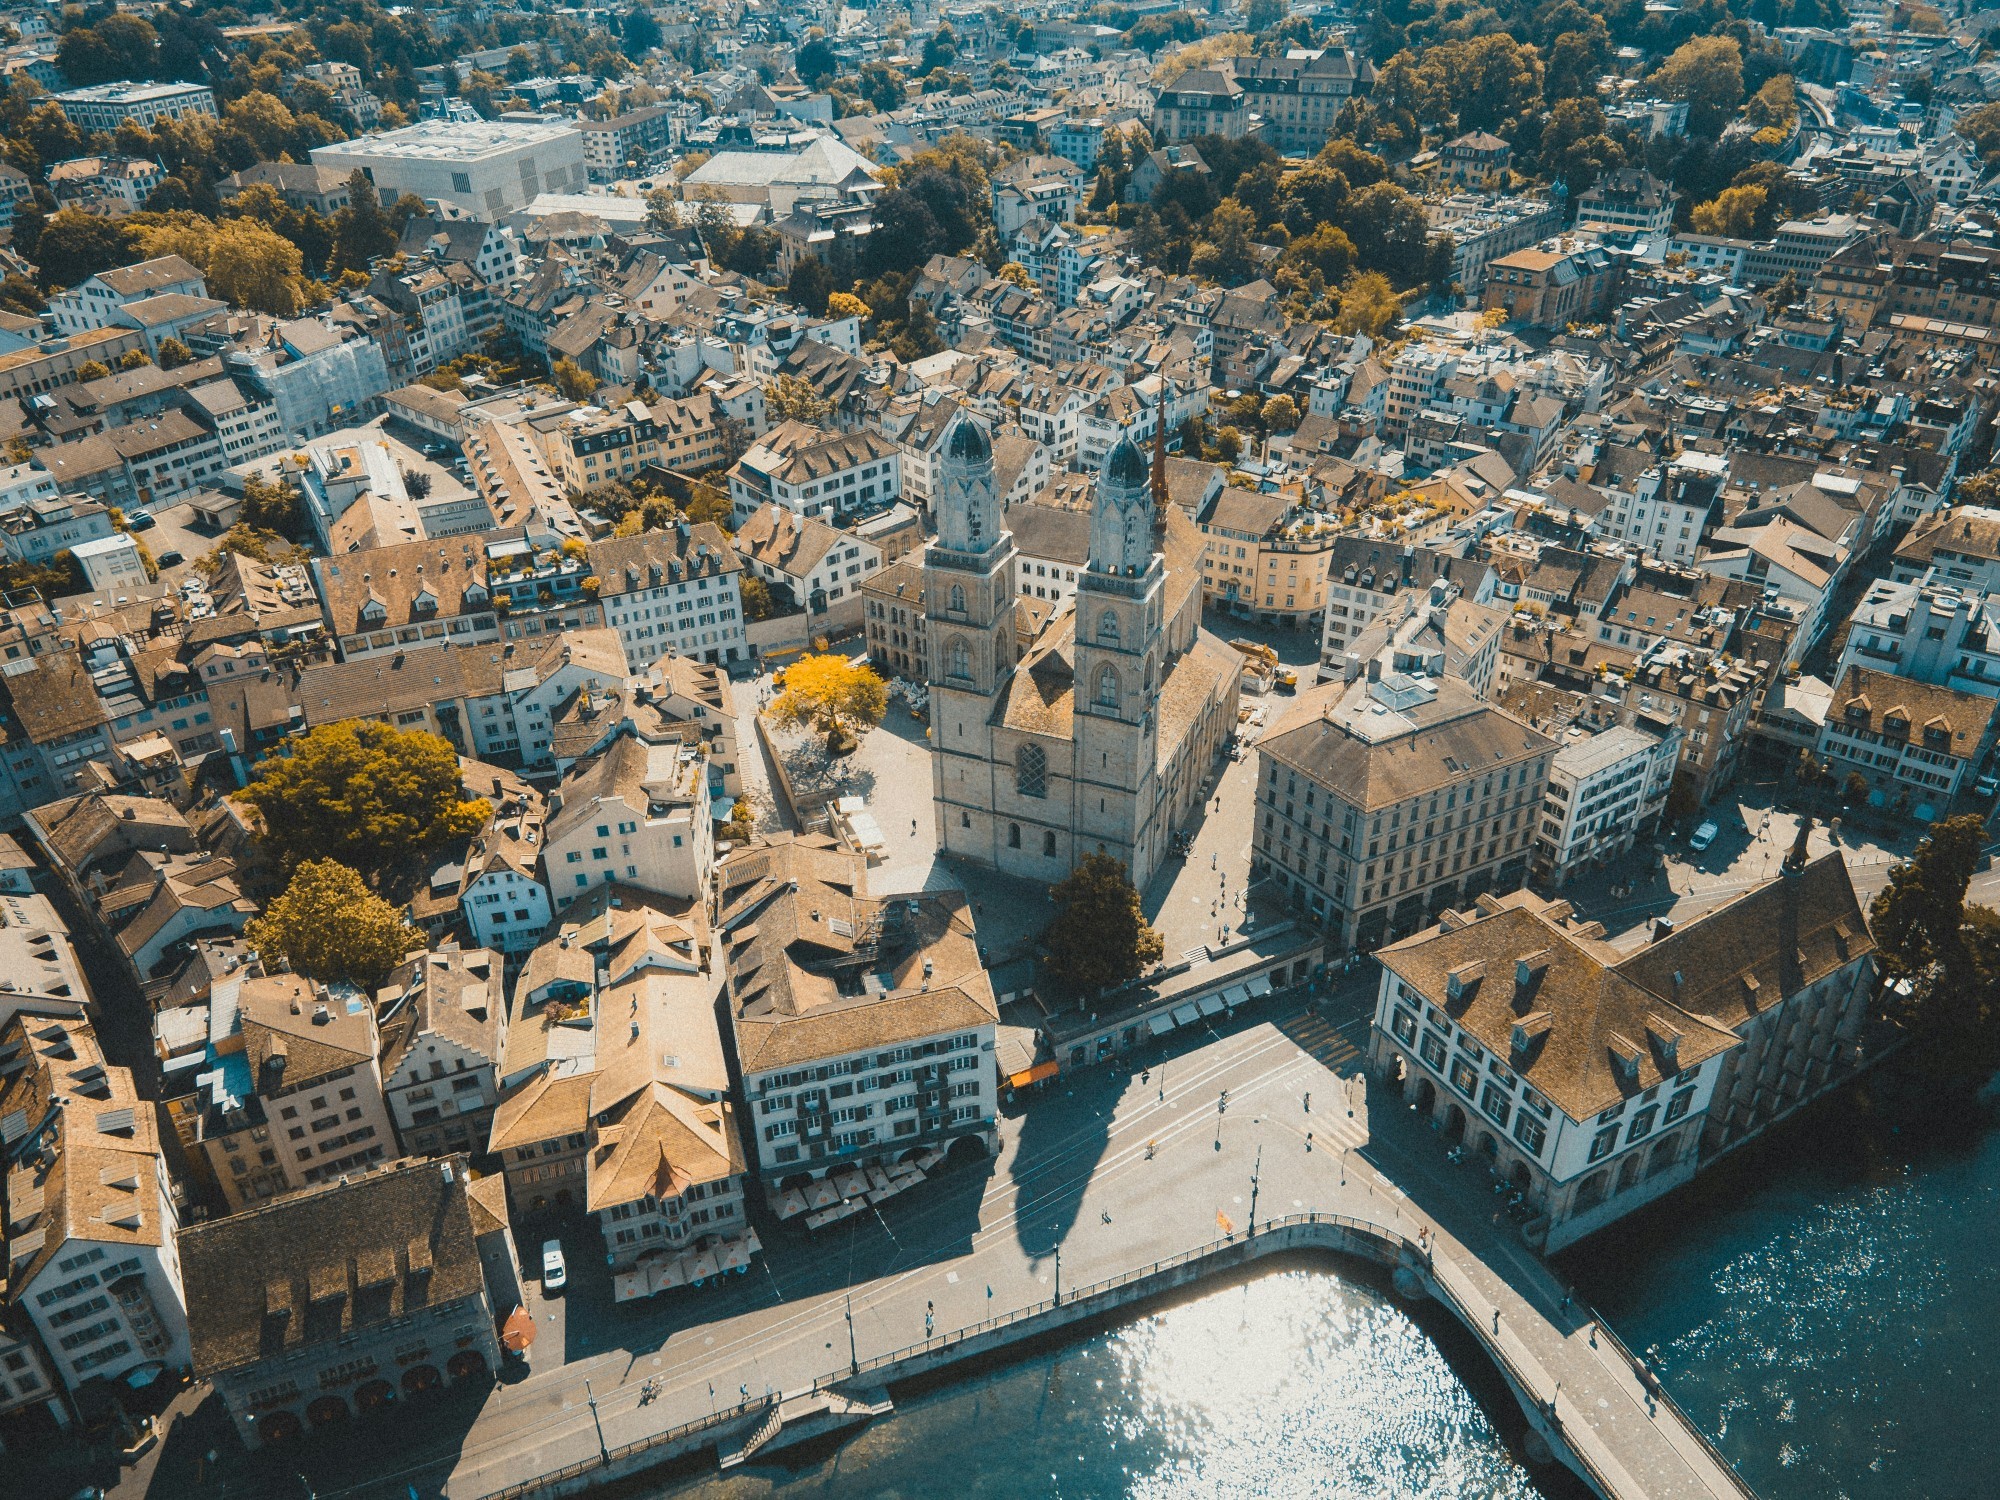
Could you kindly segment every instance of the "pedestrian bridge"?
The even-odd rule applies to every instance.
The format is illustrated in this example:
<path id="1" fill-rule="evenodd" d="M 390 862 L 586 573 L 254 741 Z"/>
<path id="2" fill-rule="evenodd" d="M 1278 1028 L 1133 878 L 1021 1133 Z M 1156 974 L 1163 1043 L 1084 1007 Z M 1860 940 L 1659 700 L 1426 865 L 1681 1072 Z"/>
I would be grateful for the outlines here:
<path id="1" fill-rule="evenodd" d="M 485 1500 L 579 1491 L 713 1445 L 725 1466 L 888 1413 L 886 1386 L 997 1356 L 1014 1344 L 1074 1325 L 1088 1325 L 1166 1293 L 1273 1256 L 1315 1252 L 1357 1257 L 1389 1268 L 1401 1296 L 1435 1298 L 1475 1336 L 1508 1384 L 1528 1420 L 1530 1460 L 1563 1463 L 1604 1500 L 1755 1500 L 1754 1493 L 1644 1366 L 1589 1310 L 1565 1299 L 1550 1311 L 1487 1270 L 1467 1247 L 1421 1219 L 1394 1189 L 1371 1190 L 1379 1209 L 1368 1215 L 1305 1211 L 1281 1216 L 1171 1257 L 826 1373 L 804 1389 L 779 1391 L 659 1433 L 554 1474 L 488 1494 Z"/>

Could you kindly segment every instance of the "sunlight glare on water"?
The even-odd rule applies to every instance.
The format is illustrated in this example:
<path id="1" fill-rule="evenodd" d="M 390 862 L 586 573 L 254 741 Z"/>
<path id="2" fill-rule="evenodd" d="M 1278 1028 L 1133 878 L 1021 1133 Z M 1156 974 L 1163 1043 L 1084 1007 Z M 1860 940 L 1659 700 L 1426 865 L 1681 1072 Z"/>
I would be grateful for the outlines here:
<path id="1" fill-rule="evenodd" d="M 1068 1500 L 1249 1500 L 1253 1497 L 1421 1500 L 1539 1500 L 1539 1493 L 1438 1348 L 1387 1295 L 1322 1272 L 1295 1271 L 1220 1290 L 1113 1331 L 900 1403 L 897 1415 L 861 1433 L 831 1457 L 794 1473 L 775 1469 L 676 1489 L 677 1500 L 747 1500 L 762 1496 L 904 1500 L 943 1495 L 998 1500 L 1061 1496 Z"/>

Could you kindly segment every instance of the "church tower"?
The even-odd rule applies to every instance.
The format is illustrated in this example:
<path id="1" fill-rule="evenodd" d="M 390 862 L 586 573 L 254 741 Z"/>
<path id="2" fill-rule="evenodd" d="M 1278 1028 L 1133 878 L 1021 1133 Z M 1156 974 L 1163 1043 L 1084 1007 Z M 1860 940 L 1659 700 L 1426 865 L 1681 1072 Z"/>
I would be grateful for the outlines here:
<path id="1" fill-rule="evenodd" d="M 1015 550 L 1003 522 L 987 431 L 971 414 L 961 411 L 948 429 L 937 465 L 932 501 L 937 534 L 923 555 L 935 809 L 941 849 L 990 859 L 991 714 L 1015 666 Z"/>
<path id="2" fill-rule="evenodd" d="M 1157 439 L 1153 465 L 1128 435 L 1112 446 L 1101 469 L 1093 508 L 1087 567 L 1079 576 L 1076 599 L 1074 662 L 1074 725 L 1078 805 L 1077 844 L 1079 855 L 1099 845 L 1128 863 L 1134 882 L 1141 887 L 1161 862 L 1169 830 L 1155 826 L 1155 786 L 1159 733 L 1157 706 L 1165 671 L 1164 600 L 1164 517 L 1155 498 L 1164 483 L 1164 462 Z"/>

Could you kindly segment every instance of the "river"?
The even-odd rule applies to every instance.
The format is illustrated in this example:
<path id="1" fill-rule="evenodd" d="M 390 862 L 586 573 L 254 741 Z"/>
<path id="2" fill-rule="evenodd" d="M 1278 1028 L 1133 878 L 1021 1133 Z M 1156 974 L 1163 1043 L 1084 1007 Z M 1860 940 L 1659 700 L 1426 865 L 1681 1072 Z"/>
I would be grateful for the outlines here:
<path id="1" fill-rule="evenodd" d="M 1809 1121 L 1722 1164 L 1696 1184 L 1564 1257 L 1563 1267 L 1731 1458 L 1763 1500 L 1953 1500 L 1994 1494 L 1994 1482 L 1972 1467 L 1992 1428 L 2000 1369 L 2000 1276 L 1993 1249 L 2000 1226 L 2000 1131 L 1987 1128 L 1948 1142 L 1900 1126 L 1853 1092 L 1817 1110 Z M 1471 1342 L 1432 1311 L 1413 1314 L 1370 1279 L 1299 1268 L 1216 1289 L 1123 1326 L 899 1402 L 899 1412 L 819 1461 L 673 1487 L 673 1500 L 912 1500 L 946 1494 L 976 1500 L 1210 1500 L 1301 1496 L 1524 1500 L 1577 1492 L 1558 1475 L 1544 1491 L 1509 1452 L 1520 1434 L 1507 1397 Z"/>

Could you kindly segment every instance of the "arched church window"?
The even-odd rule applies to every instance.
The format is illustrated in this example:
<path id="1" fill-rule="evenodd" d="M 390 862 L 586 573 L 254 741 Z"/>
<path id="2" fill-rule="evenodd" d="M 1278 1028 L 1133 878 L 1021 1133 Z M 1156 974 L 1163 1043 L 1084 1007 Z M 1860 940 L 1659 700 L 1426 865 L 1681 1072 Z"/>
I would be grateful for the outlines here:
<path id="1" fill-rule="evenodd" d="M 1008 847 L 1017 849 L 1021 847 L 1021 832 L 1019 824 L 1009 824 Z"/>
<path id="2" fill-rule="evenodd" d="M 1116 615 L 1113 611 L 1107 610 L 1101 615 L 1098 630 L 1099 641 L 1115 644 L 1120 640 L 1120 631 Z"/>
<path id="3" fill-rule="evenodd" d="M 966 612 L 966 597 L 962 586 L 955 584 L 951 587 L 949 608 L 954 612 L 961 613 Z"/>
<path id="4" fill-rule="evenodd" d="M 1120 693 L 1117 672 L 1107 664 L 1100 669 L 1097 682 L 1096 701 L 1100 706 L 1116 709 L 1119 704 Z"/>
<path id="5" fill-rule="evenodd" d="M 948 644 L 947 653 L 947 676 L 959 678 L 971 678 L 969 649 L 963 638 L 954 637 Z"/>
<path id="6" fill-rule="evenodd" d="M 1038 798 L 1046 797 L 1047 760 L 1045 751 L 1041 747 L 1031 744 L 1022 746 L 1016 754 L 1017 792 L 1023 796 Z"/>

